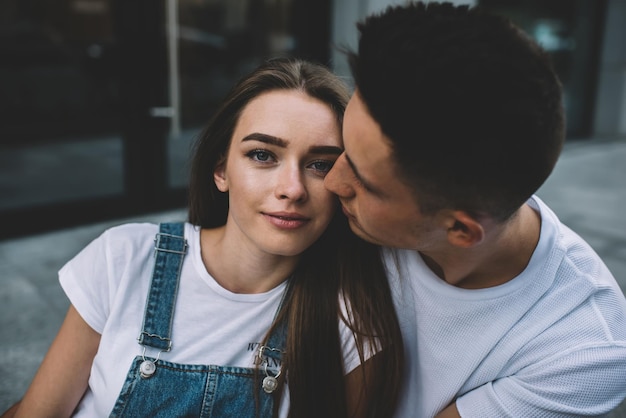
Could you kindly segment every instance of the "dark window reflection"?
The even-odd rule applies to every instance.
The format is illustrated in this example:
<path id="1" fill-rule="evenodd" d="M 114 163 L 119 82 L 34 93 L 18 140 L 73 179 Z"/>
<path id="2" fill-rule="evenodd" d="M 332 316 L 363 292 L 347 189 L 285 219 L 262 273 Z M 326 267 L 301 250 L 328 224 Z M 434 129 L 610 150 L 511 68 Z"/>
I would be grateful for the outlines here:
<path id="1" fill-rule="evenodd" d="M 327 63 L 330 55 L 330 0 L 284 0 L 266 1 L 250 0 L 179 0 L 178 5 L 179 22 L 178 31 L 178 61 L 179 67 L 180 129 L 169 140 L 169 181 L 171 186 L 180 187 L 187 183 L 188 154 L 195 136 L 208 120 L 216 107 L 239 78 L 253 69 L 264 59 L 275 55 L 289 54 Z"/>
<path id="2" fill-rule="evenodd" d="M 119 98 L 115 75 L 111 16 L 108 1 L 50 1 L 20 0 L 0 2 L 0 97 L 0 114 L 3 131 L 1 143 L 44 141 L 68 135 L 114 133 L 118 126 L 118 115 L 116 109 Z"/>
<path id="3" fill-rule="evenodd" d="M 27 233 L 22 225 L 27 225 L 30 232 L 114 216 L 123 216 L 160 210 L 184 204 L 189 154 L 193 139 L 235 82 L 263 60 L 273 55 L 290 54 L 328 63 L 330 43 L 330 0 L 77 0 L 1 0 L 0 5 L 0 159 L 0 214 L 11 226 L 0 234 L 12 235 Z M 171 26 L 177 28 L 175 37 L 171 37 Z M 176 14 L 168 14 L 173 4 Z"/>
<path id="4" fill-rule="evenodd" d="M 109 1 L 100 0 L 47 1 L 41 0 L 14 0 L 0 2 L 0 119 L 2 134 L 0 138 L 0 210 L 14 210 L 121 195 L 123 191 L 123 144 L 120 131 L 119 90 L 114 54 L 114 39 Z"/>
<path id="5" fill-rule="evenodd" d="M 479 4 L 483 7 L 503 14 L 509 17 L 532 36 L 551 54 L 556 69 L 564 86 L 567 118 L 568 138 L 588 137 L 592 129 L 591 123 L 593 113 L 602 28 L 606 4 L 606 0 L 480 0 Z"/>

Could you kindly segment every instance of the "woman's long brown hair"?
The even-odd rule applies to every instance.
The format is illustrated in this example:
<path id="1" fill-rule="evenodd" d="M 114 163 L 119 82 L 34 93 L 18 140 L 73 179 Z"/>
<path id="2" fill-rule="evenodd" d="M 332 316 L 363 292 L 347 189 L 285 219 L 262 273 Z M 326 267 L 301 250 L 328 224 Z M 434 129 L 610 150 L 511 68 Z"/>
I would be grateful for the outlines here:
<path id="1" fill-rule="evenodd" d="M 351 232 L 346 218 L 338 212 L 320 239 L 304 252 L 292 276 L 291 293 L 265 339 L 281 321 L 288 320 L 286 347 L 282 362 L 281 380 L 287 379 L 290 396 L 290 416 L 298 418 L 315 417 L 347 417 L 348 411 L 344 381 L 345 375 L 338 323 L 339 317 L 343 319 L 353 331 L 362 363 L 365 359 L 367 341 L 376 340 L 381 351 L 369 363 L 372 367 L 364 377 L 367 416 L 376 417 L 391 416 L 396 405 L 402 373 L 403 355 L 400 331 L 379 248 L 360 239 Z M 324 66 L 305 61 L 286 58 L 278 58 L 267 61 L 234 87 L 198 138 L 192 162 L 189 195 L 189 223 L 210 229 L 225 224 L 228 212 L 228 195 L 218 191 L 213 181 L 213 171 L 220 160 L 226 156 L 233 132 L 242 110 L 252 99 L 268 91 L 281 89 L 302 91 L 328 105 L 335 113 L 340 126 L 349 96 L 346 86 Z M 339 305 L 339 295 L 345 298 L 350 318 L 344 318 Z M 275 406 L 279 400 L 280 390 L 275 393 Z"/>

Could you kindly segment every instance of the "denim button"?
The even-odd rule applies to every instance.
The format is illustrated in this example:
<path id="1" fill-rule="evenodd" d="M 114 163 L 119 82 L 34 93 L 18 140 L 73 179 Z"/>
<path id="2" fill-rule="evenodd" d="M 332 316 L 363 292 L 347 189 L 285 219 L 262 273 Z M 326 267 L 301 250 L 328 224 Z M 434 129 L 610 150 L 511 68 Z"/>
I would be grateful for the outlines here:
<path id="1" fill-rule="evenodd" d="M 154 374 L 156 370 L 156 366 L 155 365 L 152 361 L 146 360 L 141 363 L 140 368 L 140 373 L 141 377 L 145 379 L 149 378 Z"/>
<path id="2" fill-rule="evenodd" d="M 262 386 L 265 392 L 267 393 L 271 393 L 276 389 L 278 385 L 276 377 L 268 376 L 263 379 Z"/>

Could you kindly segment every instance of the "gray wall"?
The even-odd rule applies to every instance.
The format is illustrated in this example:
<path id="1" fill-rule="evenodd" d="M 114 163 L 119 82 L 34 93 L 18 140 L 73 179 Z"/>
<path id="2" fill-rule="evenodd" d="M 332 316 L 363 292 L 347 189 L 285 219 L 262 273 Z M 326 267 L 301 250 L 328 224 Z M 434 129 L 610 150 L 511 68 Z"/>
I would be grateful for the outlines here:
<path id="1" fill-rule="evenodd" d="M 626 37 L 626 0 L 608 0 L 608 6 L 606 15 L 602 49 L 600 61 L 599 75 L 594 116 L 594 131 L 596 137 L 619 137 L 626 140 L 626 48 L 624 44 Z"/>

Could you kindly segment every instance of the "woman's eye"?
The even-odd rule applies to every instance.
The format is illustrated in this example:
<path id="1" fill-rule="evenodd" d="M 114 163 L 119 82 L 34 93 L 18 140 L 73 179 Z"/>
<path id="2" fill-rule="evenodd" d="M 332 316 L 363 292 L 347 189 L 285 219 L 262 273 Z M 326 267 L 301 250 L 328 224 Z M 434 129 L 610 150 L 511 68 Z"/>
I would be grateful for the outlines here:
<path id="1" fill-rule="evenodd" d="M 330 161 L 315 161 L 310 165 L 314 170 L 319 171 L 324 173 L 328 173 L 332 167 L 334 163 Z"/>
<path id="2" fill-rule="evenodd" d="M 270 153 L 266 151 L 262 150 L 252 150 L 246 154 L 247 157 L 257 161 L 264 162 L 270 161 L 272 157 Z"/>

